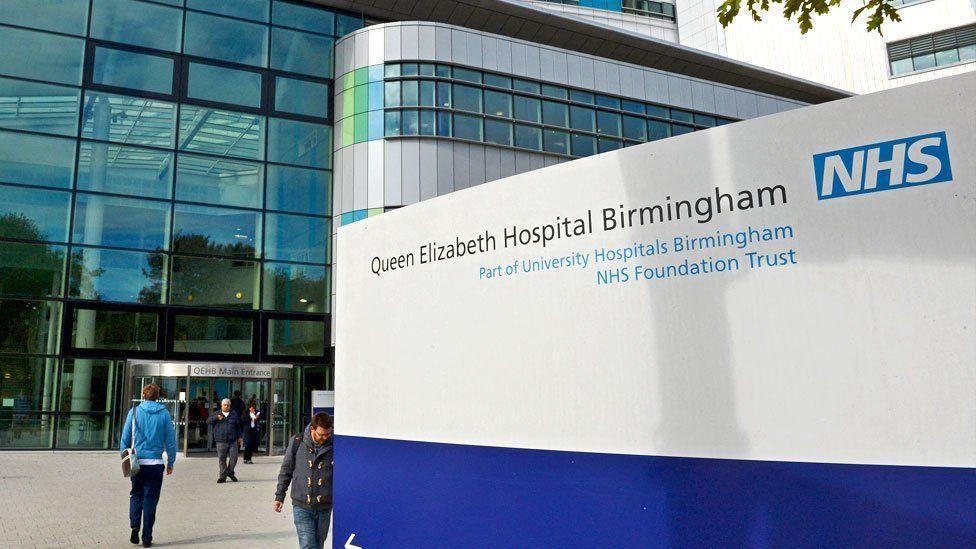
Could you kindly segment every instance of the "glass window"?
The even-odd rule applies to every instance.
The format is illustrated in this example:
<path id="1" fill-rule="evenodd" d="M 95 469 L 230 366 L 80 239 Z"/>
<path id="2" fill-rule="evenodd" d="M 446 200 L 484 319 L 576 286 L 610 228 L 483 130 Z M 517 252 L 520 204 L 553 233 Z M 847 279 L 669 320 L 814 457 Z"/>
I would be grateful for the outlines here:
<path id="1" fill-rule="evenodd" d="M 457 67 L 453 67 L 453 77 L 458 80 L 460 80 L 477 83 L 482 83 L 482 74 L 480 71 Z"/>
<path id="2" fill-rule="evenodd" d="M 693 113 L 677 109 L 671 109 L 671 119 L 678 121 L 692 123 L 693 121 Z"/>
<path id="3" fill-rule="evenodd" d="M 69 217 L 70 193 L 66 192 L 0 185 L 0 237 L 14 239 L 65 242 Z"/>
<path id="4" fill-rule="evenodd" d="M 221 205 L 260 208 L 262 204 L 263 165 L 258 163 L 222 158 L 181 154 L 178 159 L 178 166 L 176 176 L 176 199 L 194 202 L 202 202 Z"/>
<path id="5" fill-rule="evenodd" d="M 556 130 L 547 129 L 543 131 L 543 147 L 545 151 L 563 154 L 569 154 L 569 135 L 567 132 Z"/>
<path id="6" fill-rule="evenodd" d="M 571 89 L 569 91 L 569 99 L 573 101 L 591 104 L 595 103 L 594 102 L 594 94 L 589 92 L 579 90 Z"/>
<path id="7" fill-rule="evenodd" d="M 151 99 L 139 98 L 96 92 L 85 92 L 82 137 L 138 145 L 145 145 L 172 148 L 175 135 L 175 108 L 174 104 Z"/>
<path id="8" fill-rule="evenodd" d="M 499 92 L 491 90 L 484 90 L 485 113 L 508 118 L 512 116 L 512 95 L 507 93 Z"/>
<path id="9" fill-rule="evenodd" d="M 545 84 L 541 84 L 541 93 L 543 96 L 564 99 L 568 99 L 568 89 L 558 86 L 551 85 Z"/>
<path id="10" fill-rule="evenodd" d="M 694 118 L 695 124 L 708 127 L 716 126 L 716 121 L 715 117 L 707 115 L 695 113 Z"/>
<path id="11" fill-rule="evenodd" d="M 648 128 L 648 140 L 651 141 L 671 137 L 670 123 L 654 120 L 648 120 L 647 124 Z"/>
<path id="12" fill-rule="evenodd" d="M 961 46 L 959 48 L 959 55 L 960 61 L 969 61 L 976 60 L 976 43 L 971 45 Z"/>
<path id="13" fill-rule="evenodd" d="M 88 2 L 84 0 L 47 0 L 43 2 L 27 2 L 23 0 L 0 0 L 0 23 L 3 23 L 83 36 L 86 34 L 88 15 Z"/>
<path id="14" fill-rule="evenodd" d="M 573 133 L 572 138 L 572 154 L 576 156 L 588 156 L 596 154 L 596 139 L 591 136 Z"/>
<path id="15" fill-rule="evenodd" d="M 623 126 L 622 127 L 624 137 L 640 141 L 647 141 L 647 129 L 645 119 L 626 115 L 622 117 Z"/>
<path id="16" fill-rule="evenodd" d="M 541 101 L 538 99 L 515 95 L 514 98 L 514 115 L 515 119 L 525 121 L 537 123 L 541 121 Z"/>
<path id="17" fill-rule="evenodd" d="M 516 124 L 514 128 L 514 143 L 516 147 L 534 150 L 541 150 L 542 140 L 541 129 L 536 127 Z"/>
<path id="18" fill-rule="evenodd" d="M 273 8 L 272 24 L 286 26 L 308 31 L 329 34 L 333 34 L 335 17 L 332 11 L 275 0 Z"/>
<path id="19" fill-rule="evenodd" d="M 418 76 L 418 65 L 415 63 L 403 63 L 400 65 L 401 69 L 401 76 Z"/>
<path id="20" fill-rule="evenodd" d="M 187 12 L 184 42 L 184 53 L 196 56 L 262 67 L 267 66 L 268 27 L 262 25 L 221 17 L 192 12 Z"/>
<path id="21" fill-rule="evenodd" d="M 442 78 L 451 78 L 451 67 L 446 65 L 439 64 L 435 66 L 435 76 Z"/>
<path id="22" fill-rule="evenodd" d="M 54 410 L 56 406 L 54 390 L 58 363 L 57 358 L 31 357 L 0 357 L 0 413 L 16 412 L 22 427 L 18 430 L 7 431 L 5 425 L 0 430 L 0 448 L 24 447 L 24 439 L 35 438 L 35 430 L 40 431 L 40 425 L 26 425 L 26 419 L 19 416 L 25 411 L 47 411 Z M 0 415 L 0 425 L 11 415 Z M 27 305 L 41 302 L 28 302 L 20 302 Z M 0 341 L 6 338 L 0 333 Z M 6 434 L 15 435 L 5 439 Z"/>
<path id="23" fill-rule="evenodd" d="M 663 107 L 648 104 L 646 106 L 647 114 L 653 116 L 665 119 L 670 119 L 670 109 Z"/>
<path id="24" fill-rule="evenodd" d="M 323 357 L 326 352 L 326 326 L 324 321 L 289 320 L 285 319 L 268 319 L 268 355 Z"/>
<path id="25" fill-rule="evenodd" d="M 243 354 L 251 354 L 253 347 L 253 319 L 244 317 L 191 315 L 176 315 L 174 320 L 173 351 L 179 353 Z"/>
<path id="26" fill-rule="evenodd" d="M 420 135 L 426 135 L 430 136 L 435 135 L 436 123 L 435 111 L 431 110 L 420 111 L 419 132 Z"/>
<path id="27" fill-rule="evenodd" d="M 540 94 L 540 86 L 538 83 L 530 81 L 518 79 L 513 79 L 513 88 L 518 91 L 521 91 L 536 94 Z"/>
<path id="28" fill-rule="evenodd" d="M 18 77 L 36 79 L 68 84 L 80 84 L 81 80 L 84 51 L 84 40 L 0 26 L 0 44 L 3 44 L 3 52 L 0 56 L 0 74 Z"/>
<path id="29" fill-rule="evenodd" d="M 544 124 L 564 127 L 568 127 L 568 107 L 566 104 L 550 101 L 543 101 L 542 110 L 542 119 Z"/>
<path id="30" fill-rule="evenodd" d="M 334 42 L 332 38 L 279 28 L 272 28 L 272 38 L 271 67 L 284 71 L 326 78 L 332 78 L 332 50 Z"/>
<path id="31" fill-rule="evenodd" d="M 78 89 L 4 78 L 0 78 L 0 128 L 22 129 L 38 132 L 74 136 L 77 130 L 78 111 L 81 93 Z"/>
<path id="32" fill-rule="evenodd" d="M 99 47 L 95 51 L 92 73 L 92 80 L 95 84 L 134 89 L 163 94 L 172 94 L 173 67 L 174 63 L 172 58 L 144 54 L 140 53 Z"/>
<path id="33" fill-rule="evenodd" d="M 329 114 L 329 104 L 330 88 L 328 84 L 284 77 L 275 77 L 275 110 L 295 114 L 327 118 Z M 382 98 L 381 94 L 377 95 Z"/>
<path id="34" fill-rule="evenodd" d="M 401 85 L 400 81 L 384 82 L 385 95 L 384 104 L 387 107 L 394 107 L 401 106 L 400 97 Z"/>
<path id="35" fill-rule="evenodd" d="M 211 65 L 191 62 L 188 66 L 187 97 L 208 101 L 238 105 L 255 108 L 261 108 L 261 96 L 262 78 L 260 73 L 233 69 Z"/>
<path id="36" fill-rule="evenodd" d="M 626 111 L 635 113 L 644 114 L 644 104 L 636 101 L 629 100 L 623 99 L 625 100 L 621 100 L 621 108 Z"/>
<path id="37" fill-rule="evenodd" d="M 180 107 L 180 150 L 218 155 L 260 160 L 264 158 L 264 136 L 263 127 L 265 117 L 251 114 L 213 109 L 185 104 Z"/>
<path id="38" fill-rule="evenodd" d="M 608 108 L 620 109 L 620 99 L 603 95 L 597 95 L 595 102 L 597 106 L 610 107 Z"/>
<path id="39" fill-rule="evenodd" d="M 451 107 L 451 84 L 444 82 L 437 82 L 436 86 L 437 106 L 444 107 Z"/>
<path id="40" fill-rule="evenodd" d="M 419 82 L 414 80 L 401 81 L 402 99 L 401 106 L 417 106 L 419 102 Z"/>
<path id="41" fill-rule="evenodd" d="M 112 42 L 118 42 L 173 52 L 179 51 L 183 14 L 180 9 L 141 2 L 135 2 L 128 0 L 93 0 L 91 22 L 91 37 Z"/>
<path id="42" fill-rule="evenodd" d="M 76 298 L 101 301 L 132 302 L 154 304 L 162 303 L 165 296 L 164 284 L 167 265 L 166 254 L 87 248 L 74 248 L 71 256 L 69 295 Z"/>
<path id="43" fill-rule="evenodd" d="M 362 17 L 342 14 L 337 14 L 336 21 L 336 35 L 340 37 L 364 27 L 364 22 Z"/>
<path id="44" fill-rule="evenodd" d="M 936 66 L 935 53 L 930 53 L 928 54 L 913 56 L 914 68 L 917 71 L 924 70 L 932 68 Z"/>
<path id="45" fill-rule="evenodd" d="M 959 51 L 955 48 L 950 49 L 943 50 L 935 53 L 936 59 L 936 65 L 941 66 L 948 65 L 960 62 Z"/>
<path id="46" fill-rule="evenodd" d="M 57 302 L 36 300 L 32 301 L 20 300 L 0 299 L 0 353 L 35 354 L 58 354 L 58 348 L 61 305 Z"/>
<path id="47" fill-rule="evenodd" d="M 618 149 L 622 147 L 622 143 L 618 140 L 605 138 L 602 137 L 598 139 L 598 150 L 600 153 L 607 152 Z"/>
<path id="48" fill-rule="evenodd" d="M 240 18 L 256 20 L 262 22 L 268 22 L 268 14 L 269 0 L 234 0 L 229 2 L 226 0 L 187 0 L 186 5 L 189 8 L 212 12 Z"/>
<path id="49" fill-rule="evenodd" d="M 267 165 L 267 209 L 302 213 L 326 215 L 330 212 L 331 184 L 331 172 L 283 166 Z"/>
<path id="50" fill-rule="evenodd" d="M 479 117 L 460 114 L 455 114 L 453 118 L 453 133 L 456 138 L 478 141 L 482 141 L 482 119 Z"/>
<path id="51" fill-rule="evenodd" d="M 332 152 L 332 127 L 326 125 L 272 118 L 269 120 L 268 141 L 268 160 L 270 161 L 316 168 L 330 168 Z"/>
<path id="52" fill-rule="evenodd" d="M 121 247 L 148 250 L 160 250 L 166 248 L 169 231 L 170 205 L 165 202 L 80 193 L 76 196 L 72 242 L 82 244 Z"/>
<path id="53" fill-rule="evenodd" d="M 118 311 L 76 308 L 72 312 L 72 347 L 79 349 L 101 349 L 143 351 L 157 351 L 157 340 L 159 317 L 158 313 L 131 311 Z M 66 359 L 65 363 L 74 362 Z"/>
<path id="54" fill-rule="evenodd" d="M 420 81 L 419 106 L 435 106 L 436 103 L 435 98 L 435 81 Z"/>
<path id="55" fill-rule="evenodd" d="M 672 135 L 676 136 L 688 133 L 690 133 L 695 130 L 693 127 L 680 124 L 672 124 Z"/>
<path id="56" fill-rule="evenodd" d="M 18 183 L 69 188 L 72 184 L 73 162 L 75 141 L 70 139 L 40 136 L 0 131 L 0 182 Z"/>
<path id="57" fill-rule="evenodd" d="M 512 87 L 512 80 L 510 77 L 493 74 L 489 73 L 484 73 L 484 82 L 486 85 L 509 89 Z"/>
<path id="58" fill-rule="evenodd" d="M 173 236 L 173 251 L 181 253 L 190 253 L 245 258 L 255 258 L 259 250 L 260 240 L 261 216 L 260 212 L 181 204 L 175 204 Z"/>
<path id="59" fill-rule="evenodd" d="M 899 60 L 890 62 L 891 68 L 891 75 L 897 75 L 909 73 L 914 71 L 913 62 L 911 58 L 907 58 Z"/>
<path id="60" fill-rule="evenodd" d="M 264 267 L 264 291 L 263 308 L 269 310 L 314 313 L 328 313 L 329 307 L 328 267 L 265 262 Z"/>
<path id="61" fill-rule="evenodd" d="M 221 307 L 256 309 L 258 305 L 257 293 L 260 273 L 256 262 L 227 259 L 173 256 L 172 261 L 172 274 L 170 280 L 170 303 L 176 305 Z"/>
<path id="62" fill-rule="evenodd" d="M 436 111 L 437 121 L 437 135 L 448 137 L 452 135 L 451 113 L 444 111 Z"/>
<path id="63" fill-rule="evenodd" d="M 61 297 L 66 254 L 66 247 L 46 244 L 7 242 L 0 241 L 0 294 L 5 295 L 39 297 Z M 0 227 L 4 226 L 6 216 L 0 214 Z"/>
<path id="64" fill-rule="evenodd" d="M 484 123 L 485 142 L 508 146 L 512 145 L 512 123 L 491 119 L 486 119 Z"/>
<path id="65" fill-rule="evenodd" d="M 401 119 L 399 111 L 389 111 L 385 113 L 385 136 L 399 136 L 401 133 Z"/>
<path id="66" fill-rule="evenodd" d="M 384 76 L 387 78 L 392 78 L 399 77 L 401 73 L 400 70 L 400 64 L 394 63 L 386 64 L 384 68 Z"/>
<path id="67" fill-rule="evenodd" d="M 482 100 L 481 89 L 465 85 L 454 84 L 453 89 L 453 94 L 454 108 L 478 113 L 482 112 Z"/>
<path id="68" fill-rule="evenodd" d="M 330 234 L 329 223 L 327 219 L 295 215 L 268 213 L 265 217 L 265 251 L 264 258 L 272 260 L 279 260 L 312 263 L 326 263 L 328 259 L 328 252 L 327 245 Z"/>
<path id="69" fill-rule="evenodd" d="M 621 115 L 604 111 L 597 111 L 597 132 L 601 134 L 619 136 L 621 135 Z"/>
<path id="70" fill-rule="evenodd" d="M 77 189 L 158 198 L 171 198 L 173 153 L 94 142 L 82 141 L 79 149 Z"/>
<path id="71" fill-rule="evenodd" d="M 586 108 L 573 105 L 574 106 L 570 106 L 570 123 L 572 128 L 574 129 L 592 132 L 595 132 L 595 113 L 594 109 Z"/>

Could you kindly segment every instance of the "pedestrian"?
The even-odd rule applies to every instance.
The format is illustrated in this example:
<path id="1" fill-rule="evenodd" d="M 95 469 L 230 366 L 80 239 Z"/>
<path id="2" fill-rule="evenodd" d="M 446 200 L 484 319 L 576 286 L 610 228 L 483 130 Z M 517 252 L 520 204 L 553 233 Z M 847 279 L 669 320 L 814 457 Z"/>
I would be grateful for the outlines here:
<path id="1" fill-rule="evenodd" d="M 274 506 L 275 512 L 281 512 L 286 493 L 290 484 L 294 521 L 301 549 L 323 549 L 328 533 L 333 502 L 332 495 L 333 465 L 333 442 L 332 438 L 333 420 L 329 414 L 322 412 L 313 415 L 311 422 L 299 436 L 292 437 L 283 459 L 279 474 Z"/>
<path id="2" fill-rule="evenodd" d="M 236 412 L 231 409 L 231 400 L 226 398 L 221 401 L 221 410 L 211 414 L 207 421 L 211 428 L 218 455 L 218 466 L 219 474 L 217 484 L 224 483 L 228 477 L 234 482 L 238 481 L 235 475 L 235 470 L 239 449 L 242 439 L 240 420 Z"/>
<path id="3" fill-rule="evenodd" d="M 239 418 L 243 418 L 246 408 L 245 403 L 241 395 L 243 394 L 238 390 L 233 393 L 233 397 L 231 401 L 231 409 L 235 411 L 238 414 Z"/>
<path id="4" fill-rule="evenodd" d="M 261 412 L 257 408 L 256 402 L 253 399 L 248 406 L 248 411 L 243 419 L 244 431 L 244 464 L 253 464 L 252 457 L 257 450 L 261 439 Z"/>
<path id="5" fill-rule="evenodd" d="M 156 509 L 161 492 L 164 468 L 167 475 L 172 474 L 176 456 L 176 437 L 172 419 L 166 407 L 157 401 L 161 390 L 156 384 L 147 384 L 142 391 L 142 403 L 130 409 L 123 428 L 120 444 L 120 452 L 133 446 L 133 420 L 135 420 L 135 439 L 134 448 L 138 457 L 139 468 L 138 473 L 130 478 L 131 484 L 129 508 L 130 542 L 137 545 L 140 541 L 140 525 L 142 546 L 151 548 Z M 162 456 L 165 450 L 166 456 L 165 466 Z"/>

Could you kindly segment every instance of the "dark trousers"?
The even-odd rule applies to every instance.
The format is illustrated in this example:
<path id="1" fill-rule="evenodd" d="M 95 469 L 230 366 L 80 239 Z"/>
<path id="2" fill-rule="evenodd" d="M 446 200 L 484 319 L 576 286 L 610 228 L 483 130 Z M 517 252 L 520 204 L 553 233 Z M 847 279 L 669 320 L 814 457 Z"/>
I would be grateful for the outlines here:
<path id="1" fill-rule="evenodd" d="M 244 435 L 244 461 L 251 461 L 253 454 L 258 451 L 259 444 L 260 440 L 259 431 L 255 430 L 252 430 Z"/>
<path id="2" fill-rule="evenodd" d="M 142 465 L 136 477 L 131 477 L 130 504 L 129 514 L 131 528 L 139 528 L 141 523 L 143 541 L 151 541 L 157 506 L 161 490 L 165 465 Z"/>
<path id="3" fill-rule="evenodd" d="M 329 530 L 331 511 L 331 506 L 327 508 L 319 510 L 311 510 L 293 506 L 293 517 L 298 537 L 299 545 L 301 549 L 323 549 Z"/>
<path id="4" fill-rule="evenodd" d="M 230 443 L 216 442 L 218 457 L 218 462 L 219 478 L 224 479 L 228 476 L 234 476 L 236 464 L 238 459 L 238 449 L 237 440 Z"/>

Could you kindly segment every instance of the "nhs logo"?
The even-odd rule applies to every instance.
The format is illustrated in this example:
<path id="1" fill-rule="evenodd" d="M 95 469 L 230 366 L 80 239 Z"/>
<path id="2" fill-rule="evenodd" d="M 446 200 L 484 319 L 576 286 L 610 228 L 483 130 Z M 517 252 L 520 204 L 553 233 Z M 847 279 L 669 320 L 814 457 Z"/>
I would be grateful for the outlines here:
<path id="1" fill-rule="evenodd" d="M 952 177 L 945 131 L 817 154 L 813 156 L 818 198 L 822 200 L 921 185 L 950 181 Z"/>

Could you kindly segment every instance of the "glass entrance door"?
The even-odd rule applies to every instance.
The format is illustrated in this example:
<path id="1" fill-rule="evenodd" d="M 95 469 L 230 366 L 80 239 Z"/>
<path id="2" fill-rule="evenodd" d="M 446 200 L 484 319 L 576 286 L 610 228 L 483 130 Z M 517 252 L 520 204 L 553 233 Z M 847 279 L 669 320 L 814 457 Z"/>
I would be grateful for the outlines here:
<path id="1" fill-rule="evenodd" d="M 212 395 L 211 380 L 207 378 L 190 378 L 187 396 L 188 415 L 186 425 L 186 452 L 208 452 L 211 448 L 207 419 L 212 409 Z"/>
<path id="2" fill-rule="evenodd" d="M 173 421 L 177 439 L 177 448 L 183 448 L 184 442 L 183 438 L 186 431 L 186 425 L 184 419 L 186 415 L 186 402 L 180 400 L 181 394 L 186 391 L 186 378 L 171 376 L 133 376 L 130 388 L 132 397 L 129 406 L 138 406 L 142 401 L 142 388 L 151 383 L 160 387 L 160 395 L 157 401 L 165 406 Z M 128 413 L 127 409 L 123 415 L 123 422 Z"/>
<path id="3" fill-rule="evenodd" d="M 260 413 L 259 420 L 256 422 L 259 429 L 258 437 L 259 435 L 258 453 L 267 453 L 268 449 L 268 439 L 269 435 L 268 422 L 270 415 L 270 389 L 268 380 L 243 380 L 243 397 L 248 407 L 245 412 L 246 416 L 242 421 L 250 421 L 250 415 L 249 410 L 252 403 L 254 404 L 256 412 Z"/>

